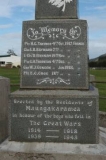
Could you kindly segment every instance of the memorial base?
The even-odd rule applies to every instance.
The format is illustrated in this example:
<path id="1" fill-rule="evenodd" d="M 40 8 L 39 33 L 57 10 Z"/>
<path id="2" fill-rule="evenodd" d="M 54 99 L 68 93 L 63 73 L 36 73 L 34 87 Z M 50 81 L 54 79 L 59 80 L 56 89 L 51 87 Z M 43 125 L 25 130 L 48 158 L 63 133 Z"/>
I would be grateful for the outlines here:
<path id="1" fill-rule="evenodd" d="M 30 142 L 47 142 L 74 143 L 89 144 L 93 144 L 98 143 L 98 91 L 97 89 L 92 87 L 89 91 L 80 91 L 64 90 L 44 90 L 46 91 L 38 90 L 33 90 L 29 91 L 27 90 L 17 91 L 11 94 L 11 100 L 9 112 L 10 119 L 9 128 L 9 139 L 13 141 Z"/>
<path id="2" fill-rule="evenodd" d="M 99 127 L 99 144 L 80 144 L 62 143 L 46 143 L 30 142 L 26 143 L 9 141 L 7 140 L 3 143 L 0 146 L 0 160 L 106 160 L 106 128 Z"/>

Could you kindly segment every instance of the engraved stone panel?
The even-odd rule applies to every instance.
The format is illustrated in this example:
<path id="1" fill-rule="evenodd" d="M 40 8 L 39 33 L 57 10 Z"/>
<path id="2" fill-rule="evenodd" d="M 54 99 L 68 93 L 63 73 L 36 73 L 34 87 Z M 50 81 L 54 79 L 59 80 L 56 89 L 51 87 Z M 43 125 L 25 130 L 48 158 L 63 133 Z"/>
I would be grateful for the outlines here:
<path id="1" fill-rule="evenodd" d="M 36 13 L 35 15 L 36 19 L 46 19 L 50 18 L 51 19 L 55 19 L 59 18 L 59 19 L 63 18 L 64 19 L 73 18 L 73 19 L 77 18 L 77 0 L 67 0 L 69 1 L 63 0 L 37 0 L 36 3 Z"/>
<path id="2" fill-rule="evenodd" d="M 44 91 L 37 90 L 35 91 L 18 91 L 12 94 L 11 95 L 11 104 L 9 112 L 10 114 L 10 124 L 9 128 L 10 134 L 10 140 L 17 141 L 40 142 L 56 142 L 79 143 L 98 143 L 98 93 L 97 89 L 93 89 L 89 91 L 72 91 L 66 90 L 64 93 L 64 90 L 58 91 L 60 90 L 54 91 L 52 90 L 51 92 L 46 90 Z"/>
<path id="3" fill-rule="evenodd" d="M 87 22 L 84 20 L 57 20 L 59 21 L 53 20 L 48 20 L 42 21 L 38 20 L 40 21 L 27 21 L 23 23 L 22 49 L 22 53 L 21 82 L 21 88 L 43 88 L 52 89 L 56 88 L 73 89 L 87 89 L 89 88 L 88 83 L 88 66 L 87 33 Z"/>

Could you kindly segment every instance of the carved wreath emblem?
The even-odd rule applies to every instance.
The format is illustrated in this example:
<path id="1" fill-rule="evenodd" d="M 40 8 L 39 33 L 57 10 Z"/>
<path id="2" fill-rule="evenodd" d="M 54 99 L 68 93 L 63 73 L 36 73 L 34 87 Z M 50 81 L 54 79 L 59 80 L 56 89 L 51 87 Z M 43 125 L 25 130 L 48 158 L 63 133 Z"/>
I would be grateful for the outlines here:
<path id="1" fill-rule="evenodd" d="M 49 0 L 49 4 L 50 2 L 53 6 L 54 5 L 59 8 L 62 7 L 63 7 L 62 9 L 63 13 L 65 11 L 66 3 L 69 3 L 74 0 Z"/>

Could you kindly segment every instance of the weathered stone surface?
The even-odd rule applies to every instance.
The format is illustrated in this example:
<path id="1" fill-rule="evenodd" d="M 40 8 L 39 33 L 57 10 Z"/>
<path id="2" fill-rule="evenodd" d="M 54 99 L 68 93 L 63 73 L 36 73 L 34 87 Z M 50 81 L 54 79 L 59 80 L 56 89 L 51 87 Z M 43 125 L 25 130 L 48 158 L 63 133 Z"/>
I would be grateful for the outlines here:
<path id="1" fill-rule="evenodd" d="M 97 89 L 92 88 L 91 90 L 87 91 L 77 91 L 65 90 L 67 91 L 62 90 L 58 90 L 54 91 L 54 90 L 49 91 L 47 90 L 43 91 L 39 90 L 31 91 L 18 91 L 11 94 L 11 104 L 9 112 L 10 114 L 10 124 L 9 128 L 10 134 L 10 140 L 16 141 L 41 142 L 56 142 L 79 143 L 98 143 L 98 93 Z"/>
<path id="2" fill-rule="evenodd" d="M 80 144 L 62 143 L 43 143 L 33 142 L 29 143 L 25 142 L 19 142 L 9 141 L 7 140 L 3 142 L 0 146 L 0 156 L 1 160 L 80 160 L 105 160 L 106 158 L 106 128 L 99 127 L 99 144 Z"/>
<path id="3" fill-rule="evenodd" d="M 0 143 L 7 138 L 8 134 L 8 113 L 9 99 L 10 86 L 10 82 L 8 78 L 0 77 Z"/>
<path id="4" fill-rule="evenodd" d="M 21 88 L 37 88 L 56 89 L 54 88 L 61 89 L 87 89 L 89 88 L 88 77 L 88 61 L 87 38 L 87 24 L 85 20 L 49 20 L 41 20 L 37 21 L 27 21 L 23 23 L 22 55 L 21 80 Z"/>
<path id="5" fill-rule="evenodd" d="M 39 154 L 33 153 L 28 153 L 30 154 L 26 153 L 21 153 L 17 152 L 19 153 L 9 152 L 0 152 L 0 156 L 2 159 L 0 160 L 8 160 L 6 159 L 11 160 L 65 160 L 67 157 L 67 160 L 106 160 L 106 156 L 104 155 L 75 155 L 73 154 L 74 155 L 62 154 L 47 154 L 41 153 L 43 154 L 37 153 Z"/>
<path id="6" fill-rule="evenodd" d="M 36 5 L 36 13 L 35 15 L 36 19 L 49 19 L 47 18 L 54 19 L 58 19 L 56 18 L 62 19 L 60 18 L 64 19 L 73 18 L 73 19 L 77 18 L 77 0 L 69 0 L 69 2 L 67 2 L 63 0 L 54 0 L 54 3 L 53 0 L 37 0 Z"/>
<path id="7" fill-rule="evenodd" d="M 96 86 L 95 80 L 96 80 L 94 75 L 90 75 L 90 83 L 95 86 Z"/>
<path id="8" fill-rule="evenodd" d="M 99 111 L 99 124 L 101 127 L 105 127 L 106 129 L 106 112 L 103 112 Z"/>

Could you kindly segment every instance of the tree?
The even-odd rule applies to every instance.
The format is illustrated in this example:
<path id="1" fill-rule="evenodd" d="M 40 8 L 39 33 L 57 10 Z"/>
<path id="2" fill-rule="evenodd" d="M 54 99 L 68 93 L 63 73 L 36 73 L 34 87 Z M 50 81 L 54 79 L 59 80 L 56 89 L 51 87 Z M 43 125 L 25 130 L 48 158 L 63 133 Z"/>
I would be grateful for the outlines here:
<path id="1" fill-rule="evenodd" d="M 7 53 L 8 55 L 12 55 L 17 56 L 17 55 L 14 51 L 13 49 L 8 49 Z"/>

